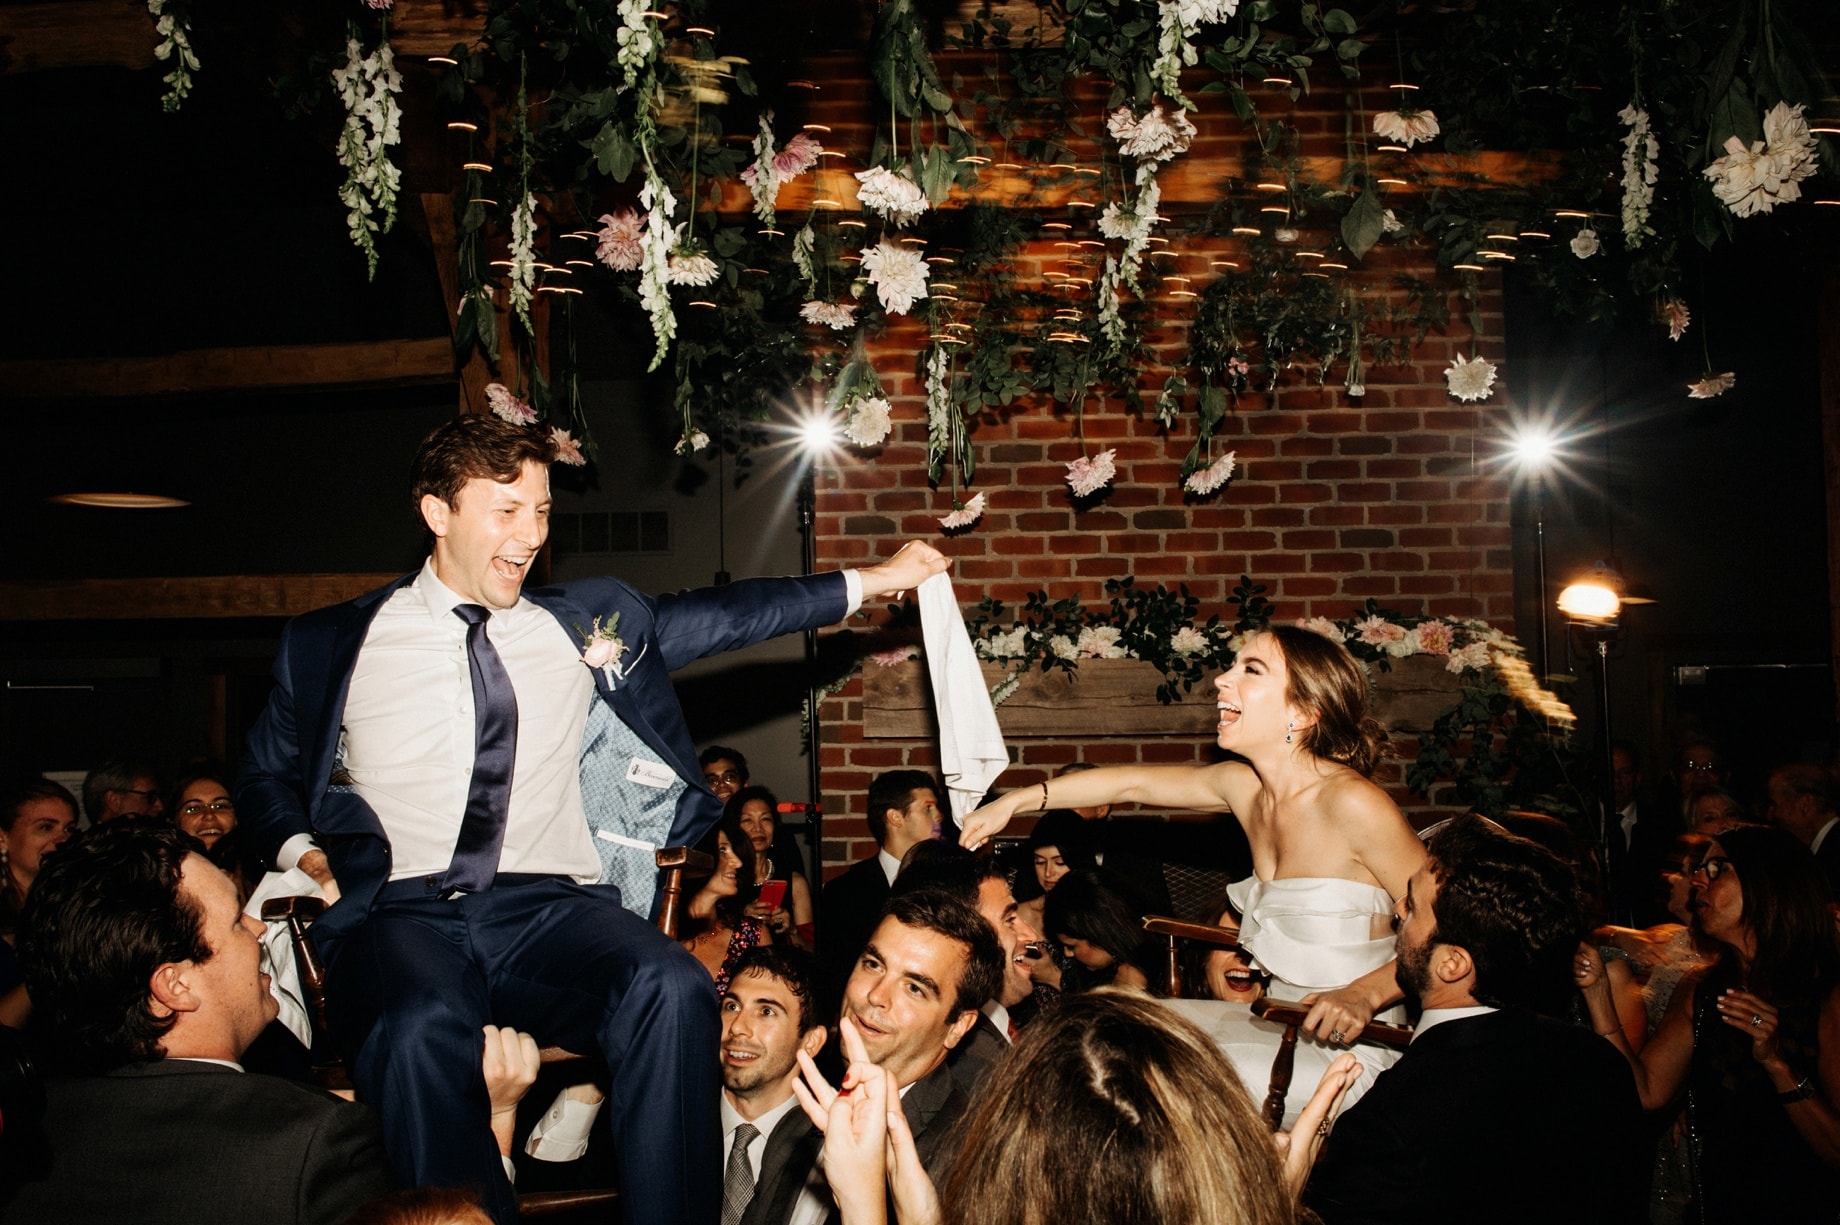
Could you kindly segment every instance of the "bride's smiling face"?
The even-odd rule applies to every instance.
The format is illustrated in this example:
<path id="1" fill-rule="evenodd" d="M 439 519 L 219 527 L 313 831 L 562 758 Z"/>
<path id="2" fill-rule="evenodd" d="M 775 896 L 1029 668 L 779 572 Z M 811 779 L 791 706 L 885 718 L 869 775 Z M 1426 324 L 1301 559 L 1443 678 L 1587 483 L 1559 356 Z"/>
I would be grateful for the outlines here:
<path id="1" fill-rule="evenodd" d="M 1282 740 L 1291 723 L 1299 721 L 1288 699 L 1289 676 L 1286 662 L 1275 638 L 1266 634 L 1254 634 L 1247 639 L 1231 667 L 1216 678 L 1218 711 L 1217 742 L 1224 749 L 1244 753 L 1247 747 Z"/>

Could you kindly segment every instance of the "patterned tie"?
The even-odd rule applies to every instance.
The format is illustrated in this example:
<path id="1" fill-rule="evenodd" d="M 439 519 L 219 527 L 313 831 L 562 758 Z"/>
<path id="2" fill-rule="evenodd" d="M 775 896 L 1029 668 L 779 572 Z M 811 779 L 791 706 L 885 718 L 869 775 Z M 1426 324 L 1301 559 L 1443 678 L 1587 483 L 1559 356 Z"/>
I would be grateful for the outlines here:
<path id="1" fill-rule="evenodd" d="M 756 1189 L 756 1181 L 747 1153 L 748 1146 L 760 1135 L 759 1130 L 749 1123 L 743 1122 L 736 1127 L 725 1173 L 721 1225 L 738 1225 L 752 1200 Z"/>
<path id="2" fill-rule="evenodd" d="M 452 611 L 468 625 L 466 643 L 475 709 L 475 754 L 465 812 L 452 859 L 442 884 L 449 890 L 480 892 L 490 886 L 497 871 L 507 822 L 515 758 L 518 715 L 515 694 L 501 659 L 486 633 L 489 610 L 476 604 L 460 604 Z"/>

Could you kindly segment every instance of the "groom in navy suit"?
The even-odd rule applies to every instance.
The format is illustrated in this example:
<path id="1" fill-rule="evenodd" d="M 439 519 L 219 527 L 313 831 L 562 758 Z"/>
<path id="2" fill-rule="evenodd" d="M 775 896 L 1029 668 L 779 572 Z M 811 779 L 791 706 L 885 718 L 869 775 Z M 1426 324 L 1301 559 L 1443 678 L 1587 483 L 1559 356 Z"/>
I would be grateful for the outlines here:
<path id="1" fill-rule="evenodd" d="M 613 1072 L 609 1114 L 622 1170 L 622 1213 L 627 1222 L 712 1222 L 720 1210 L 719 1131 L 711 1056 L 719 1041 L 716 1000 L 705 970 L 650 924 L 653 847 L 696 842 L 716 823 L 721 805 L 706 787 L 668 673 L 693 659 L 842 619 L 863 600 L 910 589 L 947 566 L 938 551 L 914 541 L 881 566 L 795 579 L 752 580 L 652 599 L 609 577 L 523 593 L 523 578 L 548 536 L 550 439 L 489 416 L 448 421 L 425 439 L 414 460 L 412 496 L 434 543 L 423 570 L 351 602 L 298 617 L 284 632 L 270 704 L 251 732 L 237 787 L 238 816 L 280 866 L 299 865 L 334 902 L 313 930 L 330 972 L 334 1028 L 348 1045 L 358 1094 L 378 1109 L 396 1178 L 411 1185 L 477 1185 L 500 1225 L 516 1219 L 515 1197 L 486 1126 L 489 1104 L 478 1055 L 482 1025 L 513 1026 L 566 1049 L 601 1052 Z"/>

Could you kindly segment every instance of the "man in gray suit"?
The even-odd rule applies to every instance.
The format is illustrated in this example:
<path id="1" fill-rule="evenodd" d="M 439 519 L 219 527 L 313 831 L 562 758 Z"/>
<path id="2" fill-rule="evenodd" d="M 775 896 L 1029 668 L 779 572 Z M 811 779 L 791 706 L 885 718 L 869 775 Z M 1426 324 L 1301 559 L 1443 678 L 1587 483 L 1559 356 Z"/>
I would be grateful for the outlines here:
<path id="1" fill-rule="evenodd" d="M 814 1057 L 826 1042 L 827 1030 L 818 1017 L 811 955 L 795 947 L 779 945 L 750 949 L 738 963 L 721 1004 L 722 1140 L 726 1161 L 723 1190 L 722 1225 L 820 1225 L 831 1211 L 831 1200 L 814 1166 L 824 1139 L 798 1105 L 792 1087 L 799 1074 L 798 1052 Z"/>
<path id="2" fill-rule="evenodd" d="M 235 884 L 199 853 L 195 842 L 161 820 L 129 817 L 98 827 L 61 848 L 37 877 L 22 917 L 17 948 L 39 1027 L 59 1069 L 75 1073 L 51 1080 L 42 1133 L 49 1154 L 0 1200 L 0 1224 L 220 1220 L 250 1225 L 333 1225 L 388 1187 L 378 1126 L 368 1110 L 299 1084 L 244 1072 L 237 1060 L 278 1011 L 260 967 L 259 923 L 242 916 Z"/>

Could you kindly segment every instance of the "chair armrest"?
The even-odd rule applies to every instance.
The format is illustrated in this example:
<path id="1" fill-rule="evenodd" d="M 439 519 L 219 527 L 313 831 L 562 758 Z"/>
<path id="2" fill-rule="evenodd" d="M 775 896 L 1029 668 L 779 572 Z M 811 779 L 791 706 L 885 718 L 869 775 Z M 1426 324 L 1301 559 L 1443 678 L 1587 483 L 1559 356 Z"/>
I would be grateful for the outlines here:
<path id="1" fill-rule="evenodd" d="M 685 846 L 671 846 L 657 849 L 655 853 L 655 863 L 659 870 L 681 869 L 691 876 L 707 876 L 714 872 L 714 858 L 707 853 Z"/>
<path id="2" fill-rule="evenodd" d="M 1307 1017 L 1310 1009 L 1304 1006 L 1263 997 L 1251 1003 L 1251 1012 L 1263 1019 L 1287 1026 L 1300 1026 Z M 1370 1023 L 1363 1030 L 1357 1042 L 1369 1042 L 1401 1050 L 1410 1044 L 1413 1036 L 1413 1029 L 1380 1023 Z"/>
<path id="3" fill-rule="evenodd" d="M 1240 948 L 1236 931 L 1209 924 L 1192 923 L 1167 916 L 1150 915 L 1143 918 L 1143 928 L 1147 933 L 1185 939 L 1192 939 L 1230 949 Z"/>
<path id="4" fill-rule="evenodd" d="M 318 918 L 326 908 L 325 900 L 316 894 L 270 898 L 263 903 L 260 917 L 266 922 L 275 922 L 295 919 L 310 922 Z"/>

